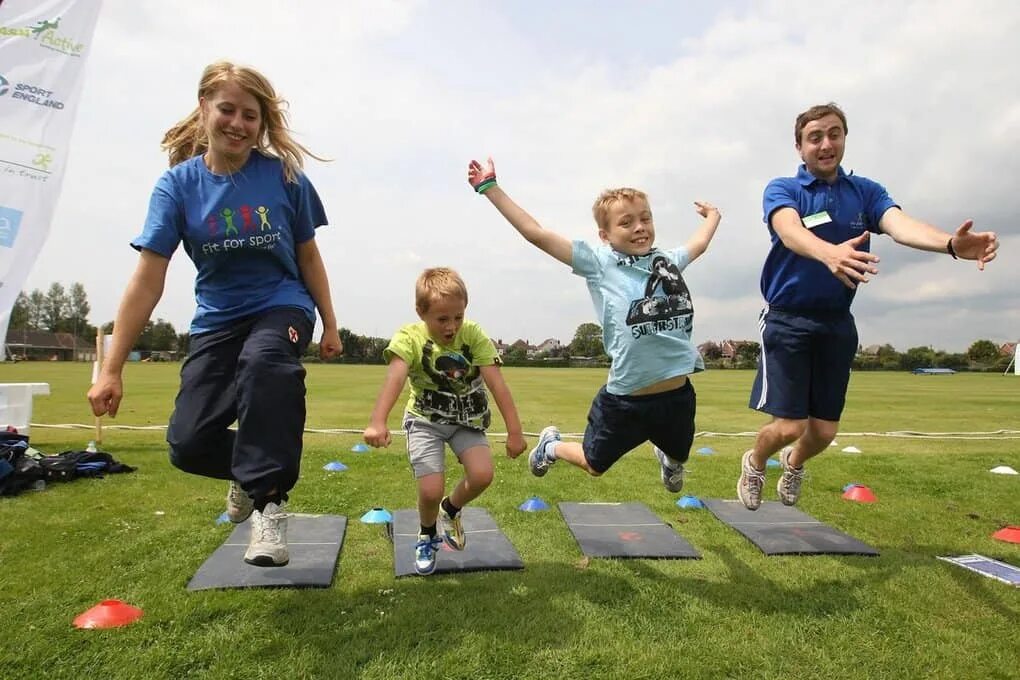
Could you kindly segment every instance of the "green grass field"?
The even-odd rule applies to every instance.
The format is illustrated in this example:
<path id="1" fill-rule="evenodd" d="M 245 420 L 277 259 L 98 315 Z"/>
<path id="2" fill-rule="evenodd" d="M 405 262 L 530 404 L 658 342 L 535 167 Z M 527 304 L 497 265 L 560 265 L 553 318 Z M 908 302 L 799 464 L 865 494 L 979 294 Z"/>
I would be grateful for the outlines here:
<path id="1" fill-rule="evenodd" d="M 680 511 L 661 486 L 649 444 L 631 453 L 600 480 L 561 464 L 540 480 L 529 475 L 524 457 L 510 462 L 496 440 L 496 482 L 478 501 L 498 522 L 525 560 L 524 571 L 393 579 L 391 546 L 378 526 L 356 521 L 372 506 L 413 507 L 415 496 L 399 436 L 390 450 L 351 454 L 359 434 L 307 434 L 302 479 L 291 496 L 292 511 L 346 514 L 351 521 L 333 585 L 322 590 L 185 591 L 188 579 L 231 530 L 213 522 L 223 509 L 224 484 L 180 473 L 168 465 L 162 431 L 106 430 L 102 447 L 138 472 L 54 486 L 0 502 L 0 678 L 634 678 L 885 677 L 1015 678 L 1020 676 L 1020 590 L 938 561 L 935 555 L 979 553 L 1020 565 L 1020 546 L 989 537 L 1004 524 L 1020 525 L 1020 477 L 989 474 L 1000 463 L 1020 469 L 1020 439 L 897 438 L 846 434 L 900 431 L 943 432 L 1020 430 L 1020 379 L 987 373 L 921 377 L 897 373 L 855 373 L 838 447 L 854 444 L 863 454 L 830 451 L 811 462 L 799 508 L 881 550 L 881 557 L 768 557 L 706 511 Z M 536 493 L 547 501 L 640 501 L 670 523 L 704 555 L 698 561 L 584 560 L 558 512 L 522 513 L 516 506 Z M 555 421 L 565 432 L 582 432 L 589 401 L 604 379 L 603 370 L 505 369 L 528 432 Z M 310 365 L 308 428 L 363 428 L 384 367 Z M 35 400 L 33 423 L 92 423 L 84 397 L 91 369 L 87 365 L 24 363 L 0 368 L 3 382 L 50 382 L 52 394 Z M 736 434 L 755 430 L 764 418 L 746 407 L 751 372 L 713 371 L 697 377 L 699 431 Z M 114 425 L 163 425 L 177 388 L 177 364 L 135 364 L 125 370 L 126 398 Z M 685 493 L 733 499 L 740 457 L 751 437 L 707 435 L 694 442 L 717 450 L 716 456 L 692 455 Z M 146 611 L 139 623 L 121 629 L 82 631 L 72 628 L 73 617 L 107 597 L 121 599 Z M 32 444 L 47 453 L 84 448 L 91 431 L 35 427 Z M 870 485 L 880 502 L 869 506 L 840 499 L 849 481 Z M 326 473 L 321 466 L 338 458 L 350 467 L 345 473 Z M 770 470 L 766 498 L 775 499 L 775 470 Z"/>

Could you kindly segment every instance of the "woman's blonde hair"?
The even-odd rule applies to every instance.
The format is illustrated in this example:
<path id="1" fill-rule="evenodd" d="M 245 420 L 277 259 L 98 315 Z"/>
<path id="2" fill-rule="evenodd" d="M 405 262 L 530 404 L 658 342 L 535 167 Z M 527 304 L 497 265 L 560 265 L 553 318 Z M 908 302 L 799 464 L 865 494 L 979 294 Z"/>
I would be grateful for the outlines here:
<path id="1" fill-rule="evenodd" d="M 468 300 L 468 295 L 465 283 L 455 270 L 443 267 L 425 269 L 417 279 L 415 301 L 417 311 L 423 314 L 427 312 L 433 302 L 439 299 L 450 297 L 456 297 L 462 299 L 466 307 Z"/>
<path id="2" fill-rule="evenodd" d="M 287 182 L 295 182 L 303 166 L 303 156 L 326 160 L 315 155 L 291 137 L 287 121 L 287 101 L 277 95 L 272 85 L 264 76 L 254 69 L 224 61 L 211 64 L 205 68 L 199 83 L 198 93 L 199 99 L 211 97 L 224 83 L 231 82 L 253 96 L 260 105 L 261 120 L 256 149 L 265 154 L 278 157 L 284 166 L 284 174 Z M 191 114 L 169 129 L 162 140 L 161 148 L 168 152 L 171 167 L 208 150 L 208 140 L 202 120 L 201 107 L 197 105 Z"/>

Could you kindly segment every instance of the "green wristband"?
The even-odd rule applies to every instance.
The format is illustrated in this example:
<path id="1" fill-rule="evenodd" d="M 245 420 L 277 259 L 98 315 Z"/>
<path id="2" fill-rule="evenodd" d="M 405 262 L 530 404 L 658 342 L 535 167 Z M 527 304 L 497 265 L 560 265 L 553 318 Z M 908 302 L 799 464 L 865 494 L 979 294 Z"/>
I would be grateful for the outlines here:
<path id="1" fill-rule="evenodd" d="M 496 179 L 494 177 L 487 180 L 478 185 L 475 189 L 478 194 L 482 194 L 486 191 L 497 185 Z"/>

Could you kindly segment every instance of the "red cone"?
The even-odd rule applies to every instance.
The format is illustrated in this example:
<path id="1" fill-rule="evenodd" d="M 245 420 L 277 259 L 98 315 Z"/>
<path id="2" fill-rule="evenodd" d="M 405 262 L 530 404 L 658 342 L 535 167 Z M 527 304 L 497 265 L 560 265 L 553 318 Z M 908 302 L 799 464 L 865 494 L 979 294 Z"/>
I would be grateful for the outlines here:
<path id="1" fill-rule="evenodd" d="M 853 485 L 844 492 L 842 497 L 845 499 L 865 503 L 873 503 L 878 501 L 877 497 L 874 494 L 869 487 L 861 485 Z"/>
<path id="2" fill-rule="evenodd" d="M 992 534 L 992 538 L 1007 542 L 1016 543 L 1020 543 L 1020 526 L 1007 526 Z"/>
<path id="3" fill-rule="evenodd" d="M 115 599 L 102 601 L 98 604 L 82 613 L 74 619 L 73 624 L 77 629 L 109 628 L 127 625 L 134 622 L 144 614 L 142 610 Z"/>

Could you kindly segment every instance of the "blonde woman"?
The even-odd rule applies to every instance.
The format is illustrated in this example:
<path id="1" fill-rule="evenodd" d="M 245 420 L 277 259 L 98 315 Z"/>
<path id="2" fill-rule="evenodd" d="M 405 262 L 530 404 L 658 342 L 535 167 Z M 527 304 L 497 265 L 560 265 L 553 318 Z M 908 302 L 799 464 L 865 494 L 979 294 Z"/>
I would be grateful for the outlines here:
<path id="1" fill-rule="evenodd" d="M 251 541 L 243 559 L 256 566 L 283 566 L 289 561 L 286 535 L 288 494 L 298 479 L 305 414 L 305 371 L 299 362 L 314 329 L 316 308 L 324 325 L 319 354 L 325 359 L 342 352 L 326 271 L 314 238 L 316 228 L 327 223 L 323 206 L 311 182 L 302 174 L 303 156 L 315 156 L 290 137 L 283 101 L 267 79 L 255 70 L 220 61 L 207 67 L 200 80 L 196 110 L 166 133 L 163 143 L 172 167 L 156 182 L 142 234 L 130 243 L 141 255 L 120 303 L 110 351 L 88 398 L 95 414 L 116 416 L 123 395 L 122 366 L 163 292 L 168 263 L 180 243 L 196 266 L 196 313 L 191 325 L 190 353 L 181 370 L 181 383 L 167 432 L 171 463 L 186 472 L 228 481 L 227 514 L 237 524 L 252 516 Z"/>

